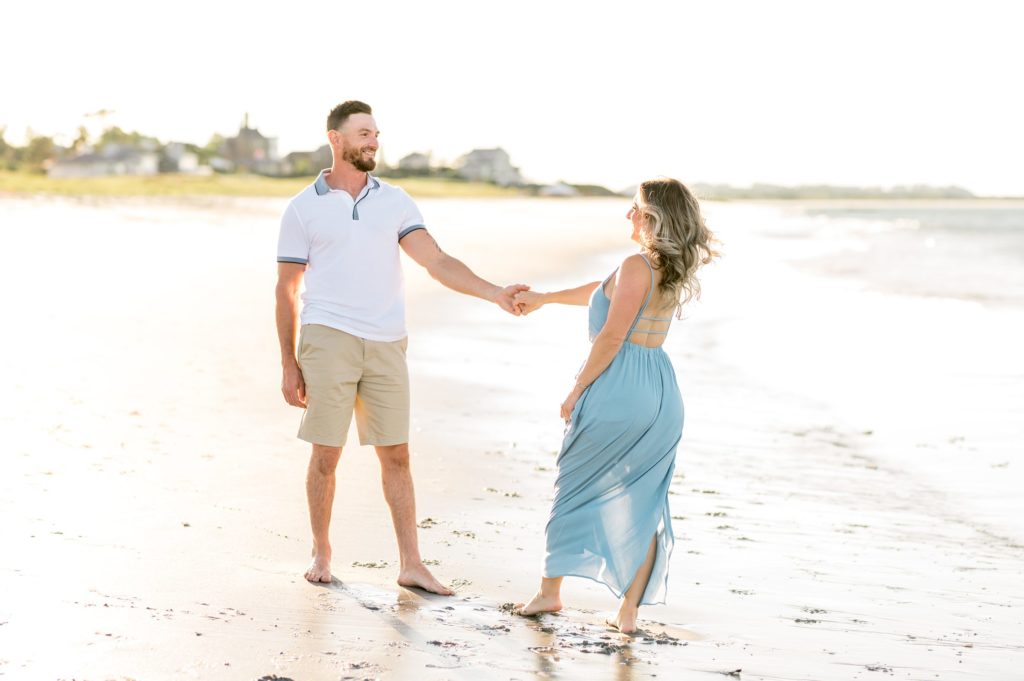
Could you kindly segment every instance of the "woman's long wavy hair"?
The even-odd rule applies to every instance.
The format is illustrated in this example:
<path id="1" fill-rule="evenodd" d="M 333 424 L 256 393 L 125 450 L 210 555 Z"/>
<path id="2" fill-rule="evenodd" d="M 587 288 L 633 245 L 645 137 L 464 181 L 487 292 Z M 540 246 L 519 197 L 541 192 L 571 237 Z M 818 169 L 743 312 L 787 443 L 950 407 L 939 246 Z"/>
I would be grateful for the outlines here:
<path id="1" fill-rule="evenodd" d="M 676 179 L 660 178 L 643 182 L 637 191 L 636 204 L 646 221 L 646 229 L 640 230 L 640 243 L 650 256 L 654 267 L 663 273 L 657 296 L 665 303 L 673 300 L 677 306 L 676 316 L 681 318 L 683 304 L 700 297 L 700 284 L 696 276 L 697 269 L 720 255 L 715 246 L 719 243 L 706 225 L 697 200 L 686 186 Z"/>

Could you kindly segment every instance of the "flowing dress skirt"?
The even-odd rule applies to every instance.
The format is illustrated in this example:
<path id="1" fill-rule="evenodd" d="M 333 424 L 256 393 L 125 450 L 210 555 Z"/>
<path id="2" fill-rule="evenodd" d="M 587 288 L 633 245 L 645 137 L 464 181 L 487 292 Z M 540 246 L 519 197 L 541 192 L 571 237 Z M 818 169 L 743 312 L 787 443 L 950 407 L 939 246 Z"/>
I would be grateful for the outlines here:
<path id="1" fill-rule="evenodd" d="M 671 362 L 662 348 L 648 348 L 626 341 L 608 368 L 586 389 L 572 412 L 557 462 L 558 469 L 553 506 L 546 529 L 545 577 L 580 576 L 606 584 L 617 597 L 622 597 L 645 558 L 653 537 L 658 553 L 641 604 L 665 603 L 669 559 L 674 543 L 668 499 L 668 492 L 683 425 L 683 404 Z"/>

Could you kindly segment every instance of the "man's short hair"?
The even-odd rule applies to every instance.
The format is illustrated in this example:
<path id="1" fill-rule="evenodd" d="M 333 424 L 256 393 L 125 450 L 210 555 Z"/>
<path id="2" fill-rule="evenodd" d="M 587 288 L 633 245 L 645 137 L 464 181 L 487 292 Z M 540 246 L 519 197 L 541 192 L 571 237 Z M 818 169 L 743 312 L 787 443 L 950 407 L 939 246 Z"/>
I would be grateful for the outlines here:
<path id="1" fill-rule="evenodd" d="M 372 110 L 370 106 L 363 102 L 355 100 L 348 100 L 334 107 L 329 114 L 327 118 L 327 131 L 336 130 L 347 120 L 350 115 L 359 113 L 372 114 Z"/>

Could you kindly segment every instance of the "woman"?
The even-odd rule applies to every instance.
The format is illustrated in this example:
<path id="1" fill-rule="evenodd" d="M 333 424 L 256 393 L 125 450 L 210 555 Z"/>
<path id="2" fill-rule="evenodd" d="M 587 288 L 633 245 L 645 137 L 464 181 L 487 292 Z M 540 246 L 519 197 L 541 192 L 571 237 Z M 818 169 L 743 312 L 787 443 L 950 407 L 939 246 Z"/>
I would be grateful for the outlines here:
<path id="1" fill-rule="evenodd" d="M 539 592 L 528 603 L 517 606 L 518 613 L 525 616 L 561 610 L 560 587 L 564 575 L 583 576 L 605 584 L 622 600 L 617 617 L 608 623 L 624 633 L 635 632 L 639 605 L 664 603 L 670 553 L 674 543 L 667 497 L 683 423 L 683 406 L 671 361 L 662 348 L 674 311 L 679 318 L 682 304 L 700 295 L 695 271 L 719 254 L 713 249 L 714 237 L 706 227 L 697 200 L 683 184 L 670 178 L 641 183 L 627 217 L 632 223 L 632 240 L 640 244 L 641 252 L 630 256 L 603 282 L 593 282 L 576 288 L 552 293 L 520 292 L 514 299 L 524 314 L 550 303 L 589 305 L 591 351 L 560 411 L 568 423 L 557 465 L 556 494 L 547 526 L 544 571 Z"/>

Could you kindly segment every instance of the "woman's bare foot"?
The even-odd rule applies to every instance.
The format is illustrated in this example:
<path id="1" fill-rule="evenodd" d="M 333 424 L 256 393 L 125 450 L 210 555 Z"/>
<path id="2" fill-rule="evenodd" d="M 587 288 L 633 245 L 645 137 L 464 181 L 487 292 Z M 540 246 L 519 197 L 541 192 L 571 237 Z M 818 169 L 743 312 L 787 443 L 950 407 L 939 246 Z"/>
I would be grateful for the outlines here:
<path id="1" fill-rule="evenodd" d="M 453 591 L 439 582 L 421 562 L 418 565 L 402 569 L 397 579 L 397 583 L 401 586 L 408 587 L 417 587 L 436 594 L 447 596 L 454 595 Z"/>
<path id="2" fill-rule="evenodd" d="M 621 609 L 614 620 L 606 620 L 606 624 L 624 634 L 634 634 L 637 630 L 637 621 L 638 609 Z"/>
<path id="3" fill-rule="evenodd" d="M 331 553 L 329 551 L 318 553 L 314 552 L 312 561 L 304 576 L 308 581 L 316 583 L 330 583 L 332 579 L 330 568 Z"/>
<path id="4" fill-rule="evenodd" d="M 562 604 L 559 596 L 545 596 L 542 592 L 538 592 L 529 603 L 523 604 L 517 604 L 515 612 L 520 616 L 529 617 L 548 612 L 559 612 L 562 608 Z"/>

